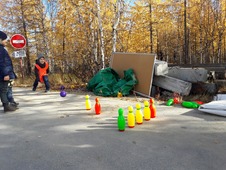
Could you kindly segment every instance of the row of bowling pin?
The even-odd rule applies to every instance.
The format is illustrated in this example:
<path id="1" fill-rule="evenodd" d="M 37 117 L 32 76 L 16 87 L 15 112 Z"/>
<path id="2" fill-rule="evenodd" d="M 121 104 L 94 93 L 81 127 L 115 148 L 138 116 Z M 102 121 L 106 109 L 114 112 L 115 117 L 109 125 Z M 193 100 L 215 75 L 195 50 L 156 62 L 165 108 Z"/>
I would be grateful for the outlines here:
<path id="1" fill-rule="evenodd" d="M 152 99 L 150 99 L 150 104 L 148 101 L 144 101 L 144 107 L 143 114 L 142 114 L 140 102 L 136 104 L 136 109 L 135 116 L 133 112 L 133 107 L 131 106 L 128 107 L 128 112 L 127 119 L 128 127 L 131 128 L 135 127 L 135 120 L 138 125 L 139 125 L 143 123 L 143 119 L 147 121 L 148 121 L 152 118 L 155 118 L 156 116 L 156 108 L 154 104 L 154 100 Z M 119 116 L 118 117 L 118 128 L 120 131 L 124 131 L 125 129 L 126 122 L 123 114 L 124 111 L 121 107 L 118 111 Z M 100 114 L 101 112 L 101 106 L 99 101 L 99 97 L 94 100 L 96 101 L 95 106 L 95 110 L 96 114 Z M 85 96 L 86 102 L 85 100 L 86 110 L 91 110 L 91 103 L 89 95 L 87 95 Z"/>
<path id="2" fill-rule="evenodd" d="M 155 118 L 156 116 L 156 109 L 154 103 L 154 98 L 153 100 L 151 97 L 150 102 L 149 104 L 148 101 L 144 101 L 144 119 L 146 120 L 150 120 L 150 118 Z M 96 101 L 95 106 L 95 110 L 96 114 L 100 114 L 101 110 L 101 106 L 99 100 L 99 98 L 96 98 L 95 101 Z M 142 113 L 140 115 L 141 109 L 140 111 L 141 107 L 139 103 L 136 106 L 137 110 L 136 112 L 136 116 L 138 120 L 138 122 L 136 123 L 140 124 L 141 120 L 142 119 L 138 117 L 141 117 Z M 91 110 L 91 104 L 89 95 L 87 95 L 85 96 L 86 102 L 85 100 L 86 110 Z M 128 108 L 129 112 L 129 113 L 133 113 L 133 108 L 132 106 Z M 149 106 L 149 110 L 148 108 Z"/>
<path id="3" fill-rule="evenodd" d="M 96 101 L 95 106 L 95 112 L 96 114 L 100 114 L 101 112 L 101 106 L 99 100 L 99 98 L 96 98 L 95 101 Z M 85 96 L 86 102 L 85 100 L 86 110 L 91 110 L 91 103 L 89 95 L 87 95 Z"/>
<path id="4" fill-rule="evenodd" d="M 143 119 L 147 121 L 149 121 L 151 118 L 155 118 L 156 116 L 156 108 L 154 104 L 154 100 L 152 99 L 150 99 L 150 105 L 148 101 L 144 101 L 144 107 L 143 114 L 142 114 L 140 102 L 136 104 L 136 109 L 135 116 L 133 112 L 133 107 L 131 106 L 128 107 L 127 122 L 129 128 L 131 128 L 135 127 L 135 122 L 139 125 L 143 123 Z M 124 112 L 122 108 L 121 107 L 118 111 L 118 127 L 119 131 L 123 131 L 125 130 L 126 122 L 123 113 Z"/>

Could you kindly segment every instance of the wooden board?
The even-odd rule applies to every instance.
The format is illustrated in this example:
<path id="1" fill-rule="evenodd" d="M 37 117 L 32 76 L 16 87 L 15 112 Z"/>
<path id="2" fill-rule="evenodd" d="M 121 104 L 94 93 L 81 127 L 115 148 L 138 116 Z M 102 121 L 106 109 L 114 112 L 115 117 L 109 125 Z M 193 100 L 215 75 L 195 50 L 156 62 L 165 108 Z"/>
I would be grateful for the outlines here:
<path id="1" fill-rule="evenodd" d="M 156 54 L 133 53 L 121 53 L 115 52 L 117 53 L 113 53 L 111 58 L 110 67 L 114 69 L 120 76 L 122 79 L 124 76 L 124 71 L 130 68 L 134 70 L 135 75 L 138 81 L 138 83 L 135 87 L 135 92 L 140 94 L 146 96 L 150 97 L 151 90 L 153 77 L 155 58 L 156 60 Z"/>
<path id="2" fill-rule="evenodd" d="M 189 95 L 192 85 L 192 83 L 183 81 L 183 80 L 178 79 L 164 75 L 162 76 L 154 76 L 153 85 L 155 85 L 164 89 L 174 92 L 179 93 L 181 95 Z"/>
<path id="3" fill-rule="evenodd" d="M 207 75 L 208 71 L 204 68 L 187 68 L 173 67 L 169 67 L 168 69 L 168 73 L 167 76 L 173 77 L 178 79 L 193 83 L 202 82 L 206 82 L 207 80 Z"/>

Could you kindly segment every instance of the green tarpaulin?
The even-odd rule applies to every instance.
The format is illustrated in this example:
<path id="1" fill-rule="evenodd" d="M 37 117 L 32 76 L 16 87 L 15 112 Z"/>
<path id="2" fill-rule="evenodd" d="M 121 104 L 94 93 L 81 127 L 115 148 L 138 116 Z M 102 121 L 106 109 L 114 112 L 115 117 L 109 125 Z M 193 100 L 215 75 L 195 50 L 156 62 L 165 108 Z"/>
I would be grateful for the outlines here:
<path id="1" fill-rule="evenodd" d="M 117 96 L 118 92 L 121 92 L 123 96 L 129 95 L 130 92 L 138 82 L 132 69 L 125 70 L 124 73 L 124 78 L 122 79 L 121 80 L 117 72 L 111 68 L 107 68 L 102 70 L 101 70 L 88 82 L 87 89 L 94 92 L 95 95 L 102 96 Z"/>

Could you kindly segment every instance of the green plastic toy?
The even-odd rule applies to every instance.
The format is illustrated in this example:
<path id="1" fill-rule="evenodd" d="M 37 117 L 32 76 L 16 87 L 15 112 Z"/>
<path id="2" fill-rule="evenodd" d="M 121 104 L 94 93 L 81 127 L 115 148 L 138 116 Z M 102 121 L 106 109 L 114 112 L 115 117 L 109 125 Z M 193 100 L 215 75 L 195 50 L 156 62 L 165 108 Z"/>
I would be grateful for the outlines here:
<path id="1" fill-rule="evenodd" d="M 170 106 L 174 104 L 174 99 L 169 99 L 166 104 L 168 106 Z"/>
<path id="2" fill-rule="evenodd" d="M 124 131 L 125 130 L 125 126 L 126 124 L 125 119 L 123 114 L 124 110 L 121 108 L 119 108 L 118 113 L 118 121 L 117 119 L 118 127 L 119 132 L 120 131 Z"/>
<path id="3" fill-rule="evenodd" d="M 184 101 L 180 104 L 184 107 L 189 108 L 198 108 L 200 105 L 195 102 L 189 101 Z"/>

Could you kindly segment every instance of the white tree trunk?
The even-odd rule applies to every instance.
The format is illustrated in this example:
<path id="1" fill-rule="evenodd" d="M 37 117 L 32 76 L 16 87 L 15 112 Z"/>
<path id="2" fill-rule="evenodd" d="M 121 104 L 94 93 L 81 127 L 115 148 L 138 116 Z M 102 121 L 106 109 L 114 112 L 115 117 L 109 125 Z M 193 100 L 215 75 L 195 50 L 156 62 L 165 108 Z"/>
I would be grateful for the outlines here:
<path id="1" fill-rule="evenodd" d="M 104 41 L 104 31 L 102 25 L 102 19 L 100 13 L 101 9 L 100 8 L 100 0 L 96 0 L 97 10 L 97 14 L 99 26 L 100 36 L 100 48 L 101 52 L 102 66 L 103 70 L 105 67 L 105 56 L 104 52 L 105 48 Z"/>
<path id="2" fill-rule="evenodd" d="M 97 38 L 98 34 L 97 36 L 96 31 L 93 26 L 93 22 L 94 22 L 90 14 L 89 19 L 90 17 L 90 23 L 91 37 L 90 36 L 91 44 L 92 52 L 94 59 L 95 62 L 98 62 L 97 57 Z"/>
<path id="3" fill-rule="evenodd" d="M 115 16 L 113 25 L 112 36 L 112 44 L 113 42 L 112 48 L 112 52 L 116 52 L 117 36 L 117 28 L 120 21 L 120 18 L 123 12 L 123 0 L 117 0 L 115 4 L 114 5 L 114 10 Z"/>

